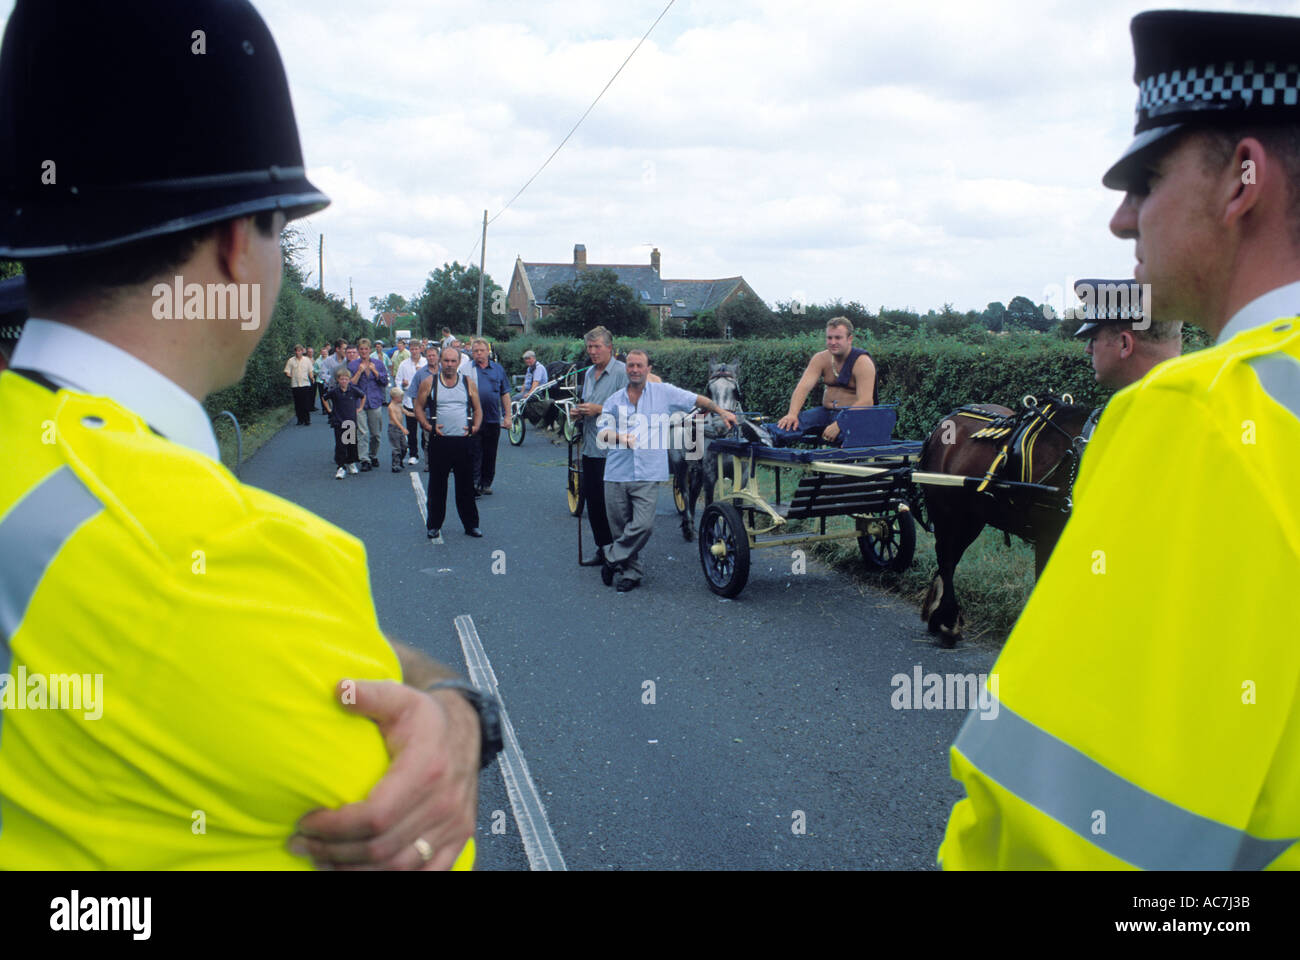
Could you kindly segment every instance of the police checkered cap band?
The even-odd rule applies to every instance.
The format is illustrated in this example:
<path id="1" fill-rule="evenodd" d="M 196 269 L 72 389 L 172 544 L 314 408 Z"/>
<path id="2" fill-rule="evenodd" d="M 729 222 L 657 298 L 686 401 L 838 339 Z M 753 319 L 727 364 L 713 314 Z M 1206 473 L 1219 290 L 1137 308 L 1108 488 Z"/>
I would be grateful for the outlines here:
<path id="1" fill-rule="evenodd" d="M 1235 113 L 1245 110 L 1300 106 L 1300 63 L 1248 61 L 1241 63 L 1212 64 L 1150 75 L 1140 82 L 1137 109 L 1137 130 L 1165 124 L 1170 114 L 1203 111 L 1226 111 Z"/>
<path id="2" fill-rule="evenodd" d="M 1114 189 L 1140 189 L 1144 179 L 1143 166 L 1175 141 L 1174 135 L 1186 127 L 1227 126 L 1244 123 L 1300 123 L 1300 17 L 1197 11 L 1163 10 L 1140 13 L 1131 23 L 1135 61 L 1134 80 L 1139 89 L 1134 141 L 1103 177 L 1103 184 Z"/>

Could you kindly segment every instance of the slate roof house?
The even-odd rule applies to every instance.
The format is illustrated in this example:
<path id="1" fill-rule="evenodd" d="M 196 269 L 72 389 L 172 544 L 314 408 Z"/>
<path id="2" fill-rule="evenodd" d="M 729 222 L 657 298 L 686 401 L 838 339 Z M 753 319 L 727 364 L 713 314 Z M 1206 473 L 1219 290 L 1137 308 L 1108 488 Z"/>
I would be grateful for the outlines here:
<path id="1" fill-rule="evenodd" d="M 660 275 L 660 251 L 652 249 L 649 265 L 607 264 L 588 264 L 585 244 L 576 244 L 572 263 L 543 263 L 525 262 L 517 256 L 507 298 L 509 322 L 514 329 L 532 333 L 535 321 L 555 311 L 547 296 L 555 285 L 571 284 L 581 271 L 607 269 L 616 272 L 620 282 L 631 288 L 643 304 L 658 315 L 662 332 L 668 336 L 680 335 L 686 323 L 702 311 L 715 311 L 730 300 L 758 296 L 741 276 L 709 280 L 663 279 Z"/>

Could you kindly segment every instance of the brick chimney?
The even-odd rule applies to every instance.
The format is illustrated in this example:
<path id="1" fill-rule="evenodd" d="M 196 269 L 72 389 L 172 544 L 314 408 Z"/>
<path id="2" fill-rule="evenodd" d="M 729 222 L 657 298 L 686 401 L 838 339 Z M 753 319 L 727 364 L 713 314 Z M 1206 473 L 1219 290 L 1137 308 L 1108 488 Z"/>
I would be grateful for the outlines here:
<path id="1" fill-rule="evenodd" d="M 658 249 L 654 248 L 651 253 L 650 260 L 651 266 L 657 275 L 660 271 L 660 253 Z"/>
<path id="2" fill-rule="evenodd" d="M 574 264 L 577 269 L 584 269 L 587 265 L 587 258 L 585 244 L 576 244 L 574 248 Z"/>

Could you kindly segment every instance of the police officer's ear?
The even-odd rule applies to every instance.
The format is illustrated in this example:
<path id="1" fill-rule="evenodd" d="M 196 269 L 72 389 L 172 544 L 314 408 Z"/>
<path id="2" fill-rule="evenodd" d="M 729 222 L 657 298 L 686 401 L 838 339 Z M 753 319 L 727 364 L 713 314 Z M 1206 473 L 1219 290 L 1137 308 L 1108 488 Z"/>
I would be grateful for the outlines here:
<path id="1" fill-rule="evenodd" d="M 271 253 L 267 244 L 274 244 L 276 258 L 280 257 L 278 237 L 286 222 L 281 211 L 269 211 L 219 223 L 214 231 L 219 269 L 237 283 L 251 283 L 266 280 L 267 264 Z"/>
<path id="2" fill-rule="evenodd" d="M 1118 352 L 1121 359 L 1126 359 L 1132 355 L 1136 348 L 1136 336 L 1131 330 L 1123 329 L 1118 332 L 1117 339 Z"/>
<path id="3" fill-rule="evenodd" d="M 1270 204 L 1267 209 L 1285 210 L 1289 206 L 1287 174 L 1278 152 L 1269 153 L 1258 139 L 1247 135 L 1236 144 L 1230 160 L 1224 167 L 1216 184 L 1221 182 L 1224 200 L 1223 215 L 1224 227 L 1240 222 L 1258 203 L 1265 192 L 1281 188 L 1282 194 L 1277 203 Z"/>

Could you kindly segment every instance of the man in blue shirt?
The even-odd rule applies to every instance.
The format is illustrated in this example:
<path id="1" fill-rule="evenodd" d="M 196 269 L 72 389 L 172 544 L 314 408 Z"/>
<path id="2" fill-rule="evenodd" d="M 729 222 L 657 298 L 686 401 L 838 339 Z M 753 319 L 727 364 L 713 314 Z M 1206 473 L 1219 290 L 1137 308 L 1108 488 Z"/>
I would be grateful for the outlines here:
<path id="1" fill-rule="evenodd" d="M 358 358 L 348 363 L 356 385 L 366 396 L 365 409 L 358 414 L 358 441 L 362 473 L 378 467 L 382 433 L 384 426 L 386 408 L 389 398 L 387 393 L 388 373 L 383 363 L 373 356 L 369 340 L 363 337 L 359 342 Z"/>
<path id="2" fill-rule="evenodd" d="M 483 423 L 472 445 L 475 496 L 491 495 L 495 472 L 499 438 L 503 423 L 507 431 L 511 426 L 511 402 L 508 377 L 501 365 L 489 359 L 489 348 L 485 339 L 476 338 L 471 341 L 472 371 L 475 375 L 483 414 Z"/>
<path id="3" fill-rule="evenodd" d="M 523 386 L 524 397 L 526 401 L 536 389 L 546 382 L 547 374 L 545 366 L 538 361 L 534 351 L 530 350 L 524 353 L 523 358 L 528 369 Z"/>
<path id="4" fill-rule="evenodd" d="M 615 541 L 605 550 L 606 563 L 602 570 L 603 583 L 610 586 L 617 577 L 617 590 L 624 593 L 639 586 L 644 573 L 638 556 L 651 536 L 660 483 L 669 479 L 667 449 L 670 432 L 669 418 L 673 412 L 688 412 L 697 407 L 719 415 L 730 429 L 736 425 L 736 415 L 719 407 L 711 398 L 690 393 L 665 382 L 647 382 L 649 359 L 645 350 L 630 350 L 625 361 L 628 387 L 613 394 L 605 403 L 598 421 L 598 442 L 608 450 L 604 475 L 607 518 Z"/>

